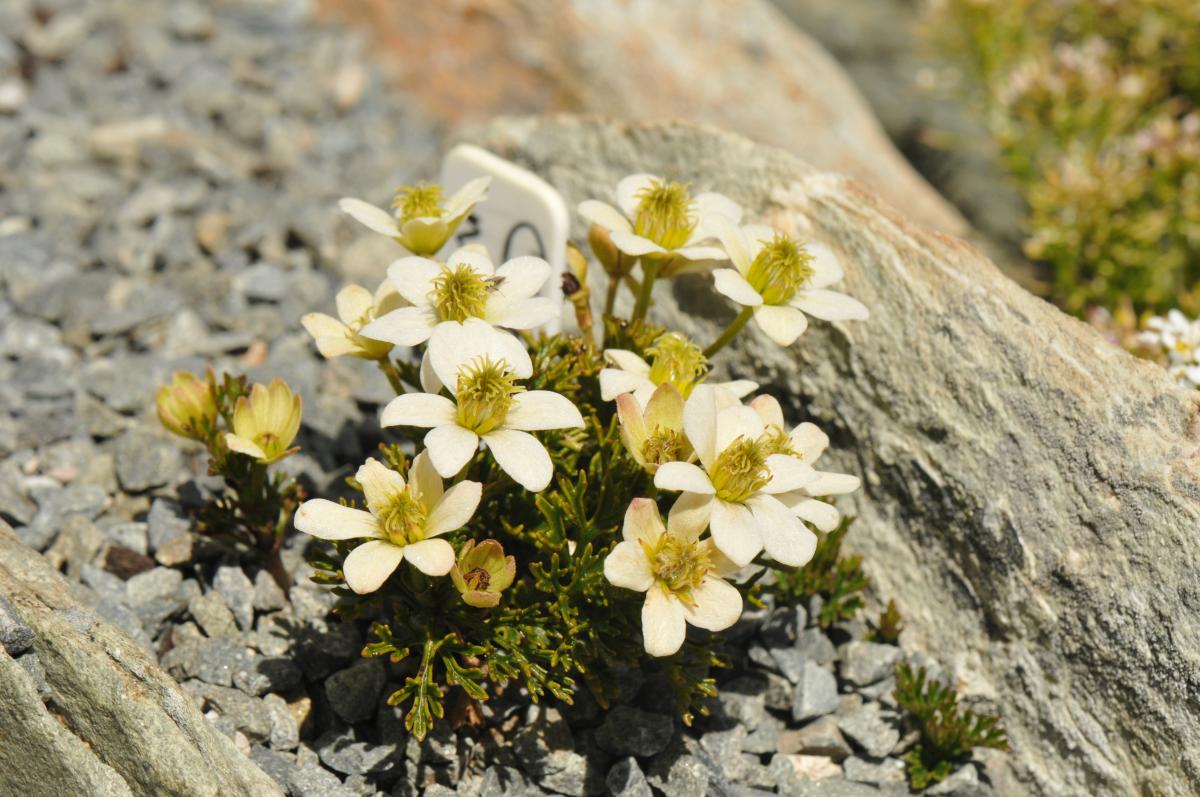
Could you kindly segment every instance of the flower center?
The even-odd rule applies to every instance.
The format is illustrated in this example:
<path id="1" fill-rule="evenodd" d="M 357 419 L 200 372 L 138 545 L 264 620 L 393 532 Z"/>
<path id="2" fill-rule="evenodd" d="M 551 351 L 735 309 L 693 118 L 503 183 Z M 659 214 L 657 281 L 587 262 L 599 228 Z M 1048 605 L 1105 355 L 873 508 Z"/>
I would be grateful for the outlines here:
<path id="1" fill-rule="evenodd" d="M 403 224 L 415 218 L 428 217 L 439 218 L 442 214 L 441 204 L 443 200 L 442 189 L 440 185 L 427 183 L 423 181 L 411 186 L 402 186 L 397 190 L 391 206 L 399 212 L 399 222 Z"/>
<path id="2" fill-rule="evenodd" d="M 765 486 L 770 479 L 770 472 L 766 465 L 766 461 L 769 451 L 762 441 L 739 437 L 719 454 L 712 468 L 711 478 L 718 498 L 731 503 L 741 503 Z"/>
<path id="3" fill-rule="evenodd" d="M 641 451 L 643 459 L 649 464 L 659 465 L 665 463 L 685 460 L 690 453 L 691 447 L 689 442 L 680 430 L 659 427 L 655 427 L 651 434 L 644 440 Z"/>
<path id="4" fill-rule="evenodd" d="M 690 601 L 690 592 L 700 586 L 712 565 L 709 554 L 695 542 L 684 541 L 665 533 L 653 547 L 647 547 L 646 553 L 656 580 L 672 593 Z"/>
<path id="5" fill-rule="evenodd" d="M 440 321 L 453 321 L 462 322 L 469 318 L 481 318 L 485 311 L 489 285 L 488 281 L 467 264 L 459 264 L 452 269 L 447 265 L 433 281 L 432 299 L 435 311 Z"/>
<path id="6" fill-rule="evenodd" d="M 685 337 L 677 333 L 666 333 L 659 336 L 652 346 L 646 350 L 652 360 L 649 378 L 656 386 L 668 382 L 676 387 L 685 398 L 689 396 L 694 385 L 702 380 L 708 369 L 708 362 L 700 348 Z"/>
<path id="7" fill-rule="evenodd" d="M 802 459 L 802 455 L 793 448 L 790 437 L 779 426 L 771 425 L 766 430 L 760 441 L 766 456 L 774 454 L 780 454 Z"/>
<path id="8" fill-rule="evenodd" d="M 505 360 L 493 361 L 485 355 L 465 365 L 459 371 L 457 381 L 457 416 L 460 425 L 482 435 L 494 430 L 502 424 L 513 401 L 513 396 L 524 391 L 523 387 L 516 385 L 514 376 Z"/>
<path id="9" fill-rule="evenodd" d="M 490 574 L 485 568 L 473 568 L 463 575 L 463 579 L 471 590 L 478 591 L 486 591 L 490 585 Z"/>
<path id="10" fill-rule="evenodd" d="M 269 458 L 281 452 L 281 441 L 279 437 L 275 432 L 265 431 L 254 436 L 253 441 Z"/>
<path id="11" fill-rule="evenodd" d="M 672 181 L 654 180 L 637 194 L 639 200 L 634 221 L 635 233 L 656 243 L 668 250 L 680 248 L 689 240 L 697 223 L 693 213 L 694 204 L 689 195 L 686 185 Z"/>
<path id="12" fill-rule="evenodd" d="M 792 299 L 798 289 L 812 277 L 813 271 L 811 266 L 812 256 L 805 251 L 803 247 L 790 237 L 778 233 L 773 240 L 765 244 L 752 263 L 747 274 L 747 280 L 762 297 L 764 302 L 769 305 L 785 304 Z"/>
<path id="13" fill-rule="evenodd" d="M 427 512 L 423 503 L 406 488 L 390 497 L 387 504 L 378 515 L 380 524 L 386 538 L 391 542 L 398 545 L 410 544 L 424 539 L 424 530 Z"/>

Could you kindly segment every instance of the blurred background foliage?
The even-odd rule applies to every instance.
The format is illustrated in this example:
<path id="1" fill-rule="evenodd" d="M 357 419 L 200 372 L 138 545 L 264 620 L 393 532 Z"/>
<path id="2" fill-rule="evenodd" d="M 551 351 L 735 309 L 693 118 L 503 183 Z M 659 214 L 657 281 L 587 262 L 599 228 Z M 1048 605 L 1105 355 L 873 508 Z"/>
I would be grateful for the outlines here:
<path id="1" fill-rule="evenodd" d="M 1028 257 L 1050 266 L 1054 299 L 1069 311 L 1080 315 L 1092 306 L 1140 311 L 1177 307 L 1193 316 L 1200 312 L 1200 4 L 1200 0 L 938 0 L 931 5 L 924 29 L 935 54 L 965 72 L 961 81 L 981 108 L 987 127 L 1000 146 L 1003 159 L 1028 205 L 1028 234 L 1023 246 Z"/>

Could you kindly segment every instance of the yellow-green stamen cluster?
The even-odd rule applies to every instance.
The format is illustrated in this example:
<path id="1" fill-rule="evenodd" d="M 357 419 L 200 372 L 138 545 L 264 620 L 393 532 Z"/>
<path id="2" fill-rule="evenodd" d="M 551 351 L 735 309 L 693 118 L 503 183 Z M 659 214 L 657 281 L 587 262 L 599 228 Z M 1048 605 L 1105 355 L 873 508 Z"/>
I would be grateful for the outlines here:
<path id="1" fill-rule="evenodd" d="M 459 264 L 454 267 L 446 266 L 433 281 L 432 301 L 439 320 L 462 322 L 469 318 L 481 318 L 485 312 L 489 286 L 488 281 L 467 264 Z"/>
<path id="2" fill-rule="evenodd" d="M 411 494 L 407 488 L 390 496 L 387 504 L 378 514 L 380 525 L 386 538 L 394 544 L 403 545 L 419 541 L 424 538 L 424 530 L 427 513 L 426 508 L 422 502 Z"/>
<path id="3" fill-rule="evenodd" d="M 634 221 L 634 233 L 656 243 L 669 251 L 684 246 L 690 238 L 697 222 L 692 202 L 686 185 L 672 181 L 654 180 L 637 194 L 639 202 Z"/>
<path id="4" fill-rule="evenodd" d="M 649 465 L 659 465 L 667 463 L 686 460 L 691 450 L 691 446 L 685 435 L 679 430 L 656 427 L 651 434 L 647 436 L 642 445 L 641 452 L 644 461 Z"/>
<path id="5" fill-rule="evenodd" d="M 515 395 L 522 392 L 524 388 L 515 384 L 515 379 L 506 361 L 493 361 L 486 355 L 463 367 L 459 372 L 457 382 L 457 416 L 460 425 L 482 435 L 494 430 L 504 422 Z"/>
<path id="6" fill-rule="evenodd" d="M 656 581 L 669 591 L 689 603 L 690 593 L 700 586 L 712 566 L 708 550 L 697 543 L 683 540 L 665 533 L 654 546 L 642 543 Z"/>
<path id="7" fill-rule="evenodd" d="M 708 370 L 708 361 L 699 347 L 682 335 L 675 333 L 666 333 L 658 337 L 653 345 L 646 350 L 651 360 L 649 379 L 656 385 L 667 383 L 674 385 L 685 398 L 690 395 L 692 388 L 703 379 Z"/>
<path id="8" fill-rule="evenodd" d="M 734 441 L 719 454 L 710 474 L 717 497 L 726 502 L 737 503 L 743 502 L 769 482 L 770 472 L 765 462 L 770 453 L 762 441 L 741 437 Z"/>
<path id="9" fill-rule="evenodd" d="M 812 257 L 800 244 L 790 237 L 780 233 L 772 240 L 765 244 L 752 263 L 746 275 L 747 280 L 768 305 L 785 304 L 793 298 L 797 290 L 813 276 Z"/>
<path id="10" fill-rule="evenodd" d="M 416 218 L 440 218 L 443 212 L 442 208 L 443 196 L 441 185 L 419 182 L 411 186 L 402 186 L 397 190 L 391 206 L 399 212 L 399 219 L 401 224 Z"/>
<path id="11" fill-rule="evenodd" d="M 790 436 L 778 426 L 770 425 L 760 440 L 766 455 L 779 454 L 800 458 L 803 456 L 793 448 Z"/>

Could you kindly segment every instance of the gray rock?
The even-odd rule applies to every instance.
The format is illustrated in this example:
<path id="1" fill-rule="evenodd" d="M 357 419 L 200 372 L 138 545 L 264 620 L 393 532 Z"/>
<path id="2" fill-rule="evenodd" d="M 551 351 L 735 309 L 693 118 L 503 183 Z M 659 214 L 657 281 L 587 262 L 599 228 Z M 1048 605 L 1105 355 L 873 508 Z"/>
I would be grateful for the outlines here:
<path id="1" fill-rule="evenodd" d="M 710 730 L 704 733 L 700 740 L 701 747 L 708 753 L 719 768 L 724 778 L 732 782 L 743 780 L 746 774 L 745 763 L 742 754 L 747 736 L 746 728 L 738 723 L 727 728 L 718 730 Z"/>
<path id="2" fill-rule="evenodd" d="M 188 605 L 188 610 L 192 617 L 208 637 L 228 637 L 233 638 L 238 635 L 238 627 L 233 615 L 218 592 L 208 592 L 191 600 Z"/>
<path id="3" fill-rule="evenodd" d="M 546 793 L 534 784 L 519 770 L 512 767 L 494 765 L 485 770 L 480 790 L 480 797 L 541 797 Z"/>
<path id="4" fill-rule="evenodd" d="M 596 731 L 595 740 L 601 748 L 615 755 L 647 757 L 655 755 L 665 749 L 675 730 L 675 721 L 670 717 L 646 712 L 630 706 L 619 705 L 612 708 Z"/>
<path id="5" fill-rule="evenodd" d="M 852 756 L 843 761 L 843 767 L 847 780 L 877 785 L 881 787 L 895 786 L 904 787 L 906 780 L 904 763 L 898 759 L 888 758 L 875 762 Z"/>
<path id="6" fill-rule="evenodd" d="M 759 632 L 765 644 L 769 649 L 792 646 L 796 641 L 798 633 L 805 628 L 807 617 L 804 607 L 798 606 L 781 606 L 774 609 L 767 617 L 763 623 Z"/>
<path id="7" fill-rule="evenodd" d="M 271 726 L 269 741 L 271 749 L 277 751 L 288 751 L 293 750 L 298 746 L 300 739 L 299 726 L 286 701 L 277 694 L 268 694 L 263 697 L 263 703 L 267 710 L 270 718 Z"/>
<path id="8" fill-rule="evenodd" d="M 191 529 L 191 522 L 178 514 L 175 506 L 164 499 L 155 499 L 151 505 L 147 518 L 147 522 L 150 550 L 157 550 L 170 539 L 187 532 Z"/>
<path id="9" fill-rule="evenodd" d="M 135 427 L 118 437 L 113 450 L 116 474 L 122 488 L 130 492 L 141 492 L 167 484 L 176 478 L 182 467 L 182 458 L 176 443 Z"/>
<path id="10" fill-rule="evenodd" d="M 834 712 L 839 704 L 836 679 L 832 673 L 811 661 L 806 662 L 793 694 L 792 717 L 794 721 L 800 722 Z"/>
<path id="11" fill-rule="evenodd" d="M 16 661 L 25 671 L 43 701 L 51 700 L 52 694 L 46 676 L 45 670 L 35 652 L 30 652 L 18 657 Z"/>
<path id="12" fill-rule="evenodd" d="M 238 690 L 210 684 L 198 684 L 196 689 L 203 699 L 206 706 L 214 709 L 233 723 L 234 727 L 245 734 L 251 741 L 265 742 L 269 738 L 272 728 L 271 713 L 262 701 L 249 696 Z"/>
<path id="13" fill-rule="evenodd" d="M 613 797 L 652 797 L 651 787 L 634 757 L 627 757 L 619 760 L 611 766 L 606 777 L 606 784 Z"/>
<path id="14" fill-rule="evenodd" d="M 776 752 L 780 745 L 780 738 L 786 727 L 783 721 L 770 714 L 764 712 L 752 731 L 747 734 L 742 748 L 744 752 L 755 754 L 768 754 Z"/>
<path id="15" fill-rule="evenodd" d="M 261 696 L 268 693 L 285 692 L 299 685 L 303 678 L 302 672 L 292 659 L 284 656 L 256 656 L 251 654 L 246 656 L 239 667 L 234 670 L 232 678 L 234 686 L 252 696 Z"/>
<path id="16" fill-rule="evenodd" d="M 778 752 L 789 754 L 798 754 L 826 756 L 839 763 L 851 754 L 851 748 L 839 729 L 837 719 L 832 716 L 824 716 L 799 729 L 784 731 L 779 738 Z"/>
<path id="17" fill-rule="evenodd" d="M 834 645 L 820 628 L 815 627 L 806 629 L 799 634 L 795 649 L 803 658 L 822 665 L 833 663 L 836 659 L 837 655 Z"/>
<path id="18" fill-rule="evenodd" d="M 126 522 L 111 525 L 103 529 L 106 536 L 116 544 L 144 555 L 148 553 L 148 539 L 147 524 L 142 522 Z"/>
<path id="19" fill-rule="evenodd" d="M 248 668 L 252 656 L 239 641 L 227 638 L 185 640 L 166 653 L 162 659 L 162 666 L 178 679 L 195 678 L 205 683 L 225 687 L 232 687 L 234 683 L 234 674 Z"/>
<path id="20" fill-rule="evenodd" d="M 593 763 L 585 756 L 575 751 L 571 731 L 557 709 L 548 706 L 530 707 L 530 721 L 513 736 L 513 750 L 523 767 L 538 784 L 548 789 L 575 797 L 600 794 L 605 788 L 604 778 L 606 769 Z"/>
<path id="21" fill-rule="evenodd" d="M 183 583 L 183 575 L 180 571 L 163 567 L 157 567 L 151 570 L 133 576 L 125 583 L 126 591 L 126 603 L 135 610 L 148 605 L 157 600 L 176 598 Z"/>
<path id="22" fill-rule="evenodd" d="M 853 743 L 862 749 L 872 758 L 882 758 L 892 752 L 900 738 L 898 717 L 890 712 L 884 712 L 878 702 L 869 702 L 848 711 L 839 711 L 837 718 L 838 729 Z"/>
<path id="23" fill-rule="evenodd" d="M 37 637 L 39 658 L 57 714 L 49 714 L 24 669 L 5 654 L 0 655 L 0 681 L 6 684 L 6 699 L 0 702 L 0 737 L 23 740 L 20 745 L 0 745 L 0 793 L 129 795 L 134 794 L 219 794 L 234 797 L 281 797 L 282 791 L 210 726 L 193 703 L 139 646 L 107 622 L 75 607 L 72 588 L 43 558 L 20 543 L 11 529 L 0 523 L 0 595 L 21 608 L 21 616 Z M 71 717 L 69 731 L 57 717 Z"/>
<path id="24" fill-rule="evenodd" d="M 295 797 L 358 797 L 350 790 L 345 788 L 341 782 L 334 774 L 317 766 L 298 767 L 291 775 L 290 783 L 291 793 Z"/>
<path id="25" fill-rule="evenodd" d="M 896 646 L 864 641 L 852 641 L 838 648 L 838 656 L 840 660 L 840 676 L 854 686 L 867 686 L 878 682 L 894 674 L 896 666 L 901 657 L 901 650 Z"/>
<path id="26" fill-rule="evenodd" d="M 106 544 L 106 537 L 93 522 L 81 515 L 70 515 L 63 520 L 61 530 L 54 542 L 45 553 L 46 557 L 56 569 L 63 570 L 72 578 L 78 579 L 84 566 L 93 563 L 101 549 Z"/>
<path id="27" fill-rule="evenodd" d="M 653 759 L 646 771 L 646 778 L 650 785 L 668 797 L 686 797 L 699 794 L 727 795 L 730 787 L 723 777 L 718 766 L 704 750 L 691 737 L 677 736 L 669 747 Z"/>
<path id="28" fill-rule="evenodd" d="M 254 617 L 253 599 L 255 587 L 239 566 L 223 565 L 217 568 L 213 581 L 213 589 L 220 594 L 233 614 L 240 628 L 248 631 L 253 627 Z"/>
<path id="29" fill-rule="evenodd" d="M 35 641 L 35 636 L 33 630 L 22 618 L 15 608 L 4 595 L 0 593 L 0 644 L 11 658 L 16 658 L 29 651 Z"/>
<path id="30" fill-rule="evenodd" d="M 378 745 L 356 740 L 352 732 L 330 730 L 317 739 L 314 746 L 324 764 L 335 771 L 348 775 L 383 772 L 392 769 L 399 761 L 396 747 L 392 745 Z"/>
<path id="31" fill-rule="evenodd" d="M 311 680 L 321 679 L 359 657 L 361 650 L 361 641 L 355 628 L 351 623 L 317 621 L 298 628 L 298 623 L 292 623 L 293 632 L 294 660 L 299 664 L 306 677 Z"/>
<path id="32" fill-rule="evenodd" d="M 986 797 L 991 794 L 991 789 L 987 785 L 980 781 L 977 769 L 974 764 L 968 763 L 959 768 L 943 781 L 928 788 L 923 794 L 933 797 Z"/>
<path id="33" fill-rule="evenodd" d="M 256 765 L 283 789 L 290 790 L 292 779 L 297 770 L 297 766 L 289 757 L 260 745 L 253 745 L 249 755 L 250 760 Z"/>
<path id="34" fill-rule="evenodd" d="M 253 609 L 262 612 L 270 612 L 285 608 L 287 604 L 286 596 L 273 577 L 265 570 L 261 570 L 255 575 L 252 602 Z"/>
<path id="35" fill-rule="evenodd" d="M 351 724 L 368 720 L 374 716 L 386 676 L 382 662 L 375 657 L 358 661 L 349 667 L 334 673 L 325 679 L 325 693 L 332 709 L 344 721 Z"/>

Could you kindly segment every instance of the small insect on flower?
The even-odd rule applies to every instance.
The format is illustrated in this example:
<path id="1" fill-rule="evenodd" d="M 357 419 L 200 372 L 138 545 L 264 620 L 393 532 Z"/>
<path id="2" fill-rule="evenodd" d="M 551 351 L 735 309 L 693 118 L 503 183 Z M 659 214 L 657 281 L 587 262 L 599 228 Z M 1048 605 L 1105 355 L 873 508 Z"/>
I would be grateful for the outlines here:
<path id="1" fill-rule="evenodd" d="M 450 570 L 450 575 L 464 602 L 478 608 L 489 608 L 499 605 L 501 592 L 513 583 L 516 570 L 516 559 L 511 555 L 506 557 L 500 543 L 495 540 L 489 539 L 477 544 L 474 540 L 468 540 L 460 551 L 456 565 Z"/>
<path id="2" fill-rule="evenodd" d="M 358 199 L 344 198 L 339 201 L 340 209 L 371 230 L 389 236 L 415 256 L 433 256 L 442 248 L 477 204 L 485 199 L 491 178 L 481 177 L 469 182 L 448 198 L 444 198 L 441 185 L 422 183 L 398 188 L 392 204 L 392 213 Z"/>
<path id="3" fill-rule="evenodd" d="M 313 337 L 320 353 L 327 358 L 349 355 L 370 360 L 376 360 L 386 357 L 393 348 L 393 343 L 369 338 L 361 334 L 362 329 L 382 315 L 389 313 L 405 304 L 404 300 L 386 281 L 373 295 L 366 289 L 357 285 L 347 285 L 336 295 L 337 319 L 322 313 L 309 313 L 302 317 L 302 325 Z"/>
<path id="4" fill-rule="evenodd" d="M 626 511 L 621 540 L 604 561 L 605 578 L 615 586 L 646 593 L 641 615 L 645 650 L 651 655 L 660 657 L 675 654 L 683 644 L 687 623 L 711 631 L 720 631 L 733 625 L 741 615 L 743 605 L 741 593 L 724 579 L 738 570 L 714 545 L 711 539 L 700 539 L 706 524 L 693 513 L 672 513 L 665 528 L 656 504 L 651 499 L 635 497 Z"/>
<path id="5" fill-rule="evenodd" d="M 789 236 L 768 227 L 758 226 L 741 227 L 721 217 L 713 221 L 713 228 L 724 246 L 733 267 L 717 269 L 713 273 L 716 290 L 744 307 L 752 308 L 754 321 L 764 333 L 779 345 L 790 346 L 807 328 L 806 314 L 829 321 L 867 319 L 868 309 L 854 298 L 826 289 L 843 278 L 843 271 L 833 251 L 818 243 L 801 244 Z"/>
<path id="6" fill-rule="evenodd" d="M 722 194 L 707 192 L 692 197 L 686 185 L 647 174 L 634 174 L 620 180 L 616 189 L 618 208 L 597 200 L 585 200 L 577 209 L 585 219 L 607 231 L 611 243 L 620 251 L 634 257 L 647 257 L 680 262 L 660 275 L 665 276 L 687 270 L 689 265 L 706 261 L 722 261 L 728 258 L 720 247 L 707 243 L 715 237 L 712 225 L 714 218 L 723 217 L 736 224 L 741 219 L 742 209 Z"/>
<path id="7" fill-rule="evenodd" d="M 156 408 L 158 416 L 164 427 L 176 435 L 197 440 L 205 440 L 207 431 L 215 428 L 218 412 L 215 379 L 210 369 L 203 380 L 189 372 L 174 372 L 171 385 L 160 387 L 156 397 Z"/>
<path id="8" fill-rule="evenodd" d="M 367 511 L 352 508 L 324 499 L 313 499 L 302 504 L 296 513 L 295 524 L 298 530 L 326 540 L 368 539 L 348 555 L 342 567 L 349 588 L 360 594 L 377 591 L 403 560 L 408 560 L 416 569 L 429 576 L 445 576 L 455 564 L 453 547 L 439 536 L 463 527 L 470 520 L 480 501 L 482 486 L 479 482 L 461 481 L 443 492 L 443 483 L 424 452 L 413 459 L 409 480 L 372 458 L 357 470 L 356 479 L 363 488 Z"/>
<path id="9" fill-rule="evenodd" d="M 671 384 L 687 399 L 694 387 L 704 381 L 709 369 L 709 362 L 698 346 L 686 337 L 677 333 L 663 333 L 646 352 L 650 362 L 630 351 L 621 349 L 607 349 L 604 353 L 606 360 L 616 366 L 602 369 L 599 376 L 601 395 L 604 400 L 612 400 L 624 393 L 632 393 L 642 406 L 646 406 L 657 387 L 663 384 Z M 735 403 L 758 387 L 757 383 L 746 380 L 736 380 L 731 382 L 710 384 Z"/>
<path id="10" fill-rule="evenodd" d="M 243 396 L 239 398 L 234 412 L 233 431 L 226 433 L 226 443 L 229 449 L 252 457 L 262 464 L 274 463 L 298 451 L 299 447 L 289 448 L 299 430 L 302 413 L 302 400 L 283 380 L 276 378 L 267 386 L 255 383 L 249 397 Z"/>

